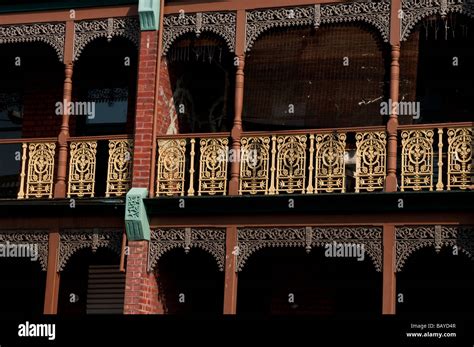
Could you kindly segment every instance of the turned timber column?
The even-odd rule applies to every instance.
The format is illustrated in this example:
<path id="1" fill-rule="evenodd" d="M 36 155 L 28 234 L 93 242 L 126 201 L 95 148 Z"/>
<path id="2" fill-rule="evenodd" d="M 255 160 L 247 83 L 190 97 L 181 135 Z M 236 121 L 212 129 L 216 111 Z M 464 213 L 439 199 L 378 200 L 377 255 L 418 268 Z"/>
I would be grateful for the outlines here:
<path id="1" fill-rule="evenodd" d="M 229 184 L 229 195 L 238 195 L 240 179 L 240 163 L 241 157 L 240 153 L 241 147 L 242 121 L 243 98 L 244 90 L 244 54 L 237 56 L 238 62 L 236 77 L 235 102 L 235 113 L 233 126 L 231 134 L 232 140 L 232 149 L 235 157 L 240 158 L 231 162 L 231 178 Z M 235 314 L 237 303 L 237 261 L 238 251 L 237 230 L 237 226 L 229 226 L 226 230 L 226 250 L 225 273 L 224 298 L 224 314 Z"/>
<path id="2" fill-rule="evenodd" d="M 74 41 L 74 21 L 66 21 L 66 26 L 64 52 L 65 74 L 63 89 L 63 110 L 62 121 L 58 138 L 59 149 L 58 160 L 58 167 L 54 191 L 54 198 L 66 198 L 66 180 L 68 153 L 69 125 L 69 109 L 68 105 L 71 100 L 72 92 L 73 59 Z M 44 314 L 56 314 L 58 309 L 58 302 L 60 278 L 60 274 L 57 270 L 58 264 L 60 241 L 60 227 L 58 223 L 49 233 L 48 250 L 48 259 L 44 305 Z"/>
<path id="3" fill-rule="evenodd" d="M 232 143 L 232 148 L 234 155 L 240 160 L 235 160 L 231 162 L 231 176 L 229 184 L 229 195 L 238 195 L 240 170 L 240 161 L 241 157 L 240 153 L 241 145 L 242 123 L 243 98 L 244 94 L 244 74 L 245 56 L 243 54 L 237 56 L 238 65 L 236 73 L 235 94 L 235 112 L 233 126 L 231 133 Z"/>
<path id="4" fill-rule="evenodd" d="M 385 185 L 385 192 L 393 192 L 397 191 L 397 179 L 396 175 L 397 165 L 397 148 L 398 120 L 397 107 L 399 96 L 399 89 L 400 69 L 399 65 L 400 49 L 400 45 L 391 45 L 391 70 L 390 74 L 391 78 L 390 83 L 390 89 L 391 111 L 387 126 L 388 141 L 387 154 L 387 175 Z"/>
<path id="5" fill-rule="evenodd" d="M 385 224 L 383 227 L 383 291 L 382 314 L 395 314 L 396 310 L 396 276 L 395 272 L 396 260 L 396 230 L 395 225 L 389 224 Z"/>
<path id="6" fill-rule="evenodd" d="M 400 52 L 400 36 L 402 24 L 401 21 L 405 15 L 402 10 L 402 5 L 401 0 L 391 0 L 390 42 L 391 48 L 390 89 L 391 112 L 386 128 L 388 140 L 387 149 L 387 175 L 385 183 L 385 192 L 397 192 L 397 147 L 398 125 L 398 108 L 400 80 L 400 68 L 399 64 Z M 382 301 L 382 314 L 396 314 L 396 275 L 395 271 L 396 261 L 396 226 L 392 224 L 383 224 L 383 278 Z"/>
<path id="7" fill-rule="evenodd" d="M 49 235 L 48 244 L 48 255 L 47 276 L 45 292 L 44 309 L 44 314 L 57 314 L 58 302 L 60 275 L 57 271 L 57 265 L 59 249 L 60 239 L 59 227 L 55 229 L 50 231 Z"/>
<path id="8" fill-rule="evenodd" d="M 72 83 L 73 65 L 72 62 L 65 64 L 65 75 L 63 99 L 62 102 L 64 103 L 63 108 L 64 112 L 62 118 L 60 133 L 58 137 L 59 149 L 58 163 L 57 180 L 56 180 L 54 196 L 56 198 L 62 198 L 66 197 L 66 175 L 67 169 L 68 149 L 69 127 L 69 108 L 68 106 L 71 100 L 72 92 Z"/>
<path id="9" fill-rule="evenodd" d="M 237 258 L 239 253 L 238 251 L 237 226 L 226 227 L 226 248 L 225 271 L 224 303 L 224 314 L 236 314 L 237 300 L 237 283 L 238 279 L 237 272 Z"/>
<path id="10" fill-rule="evenodd" d="M 231 164 L 231 172 L 228 193 L 230 195 L 239 195 L 240 173 L 242 122 L 242 116 L 244 96 L 244 78 L 245 56 L 246 18 L 246 10 L 237 10 L 236 33 L 236 47 L 235 51 L 237 64 L 235 88 L 235 110 L 233 126 L 231 133 L 232 143 L 232 149 L 235 157 L 239 158 L 239 160 L 234 160 Z M 237 302 L 238 275 L 237 262 L 239 254 L 238 241 L 238 225 L 231 225 L 226 228 L 226 247 L 225 270 L 224 300 L 223 314 L 236 314 Z"/>

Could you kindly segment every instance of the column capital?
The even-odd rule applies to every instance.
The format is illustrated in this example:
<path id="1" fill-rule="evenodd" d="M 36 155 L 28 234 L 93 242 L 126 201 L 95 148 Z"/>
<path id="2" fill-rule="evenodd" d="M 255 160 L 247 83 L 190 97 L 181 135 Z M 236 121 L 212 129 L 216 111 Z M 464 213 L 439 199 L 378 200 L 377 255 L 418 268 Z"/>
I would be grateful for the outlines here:
<path id="1" fill-rule="evenodd" d="M 140 27 L 141 31 L 154 31 L 159 30 L 160 22 L 160 0 L 139 0 L 138 13 L 139 11 Z"/>

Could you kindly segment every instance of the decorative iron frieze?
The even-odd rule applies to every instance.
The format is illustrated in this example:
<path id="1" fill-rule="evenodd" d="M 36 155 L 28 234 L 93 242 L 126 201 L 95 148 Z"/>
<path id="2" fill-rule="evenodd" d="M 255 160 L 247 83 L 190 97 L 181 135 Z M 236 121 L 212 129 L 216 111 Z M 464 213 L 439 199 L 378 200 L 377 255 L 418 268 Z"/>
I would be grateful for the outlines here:
<path id="1" fill-rule="evenodd" d="M 163 49 L 163 55 L 166 55 L 175 40 L 186 33 L 194 32 L 198 38 L 202 32 L 211 32 L 217 34 L 225 40 L 230 52 L 235 52 L 236 28 L 236 12 L 200 12 L 188 14 L 182 13 L 164 16 Z"/>
<path id="2" fill-rule="evenodd" d="M 304 247 L 308 253 L 314 247 L 322 247 L 333 242 L 342 243 L 359 244 L 364 245 L 364 250 L 370 257 L 377 271 L 381 273 L 382 267 L 382 228 L 378 227 L 293 227 L 281 228 L 254 227 L 250 228 L 238 228 L 238 240 L 237 265 L 238 271 L 242 270 L 246 262 L 251 255 L 259 249 L 271 247 Z"/>
<path id="3" fill-rule="evenodd" d="M 305 193 L 306 177 L 306 159 L 307 139 L 306 135 L 290 135 L 288 136 L 277 136 L 276 141 L 277 155 L 276 170 L 275 193 Z M 272 137 L 272 141 L 275 142 L 275 137 Z"/>
<path id="4" fill-rule="evenodd" d="M 346 134 L 342 133 L 335 134 L 320 134 L 316 135 L 316 159 L 315 182 L 315 193 L 324 192 L 345 192 L 345 163 L 344 159 L 346 143 Z"/>
<path id="5" fill-rule="evenodd" d="M 87 98 L 88 101 L 99 103 L 102 102 L 112 103 L 115 102 L 128 101 L 128 88 L 98 88 L 96 89 L 92 89 L 88 91 Z"/>
<path id="6" fill-rule="evenodd" d="M 248 154 L 255 153 L 253 160 L 249 160 L 249 155 L 246 156 L 245 160 L 241 160 L 240 165 L 240 181 L 239 194 L 256 194 L 261 193 L 268 194 L 268 186 L 270 167 L 270 136 L 243 137 L 241 140 L 241 152 Z"/>
<path id="7" fill-rule="evenodd" d="M 92 41 L 103 36 L 110 42 L 114 37 L 123 37 L 128 39 L 134 43 L 139 48 L 140 26 L 138 17 L 121 17 L 119 18 L 113 18 L 94 20 L 81 21 L 75 22 L 74 52 L 72 60 L 77 61 L 84 48 Z"/>
<path id="8" fill-rule="evenodd" d="M 474 177 L 474 173 L 472 169 L 473 157 L 474 129 L 472 128 L 447 128 L 448 142 L 448 153 L 447 176 L 447 181 L 446 185 L 448 191 L 452 188 L 467 189 L 472 183 Z"/>
<path id="9" fill-rule="evenodd" d="M 456 246 L 458 251 L 463 252 L 471 258 L 474 256 L 474 226 L 448 226 L 434 225 L 430 226 L 406 226 L 397 228 L 396 233 L 396 272 L 402 271 L 404 265 L 409 256 L 417 250 L 426 247 L 433 247 L 438 253 L 444 245 L 444 247 L 452 247 Z"/>
<path id="10" fill-rule="evenodd" d="M 360 132 L 356 133 L 356 145 L 357 149 L 356 156 L 356 185 L 355 192 L 366 191 L 370 192 L 378 190 L 383 190 L 386 173 L 386 134 L 383 130 L 382 132 Z"/>
<path id="11" fill-rule="evenodd" d="M 225 259 L 225 242 L 226 238 L 225 229 L 213 228 L 160 228 L 151 232 L 149 247 L 148 270 L 152 271 L 163 254 L 175 248 L 183 248 L 186 254 L 192 248 L 200 248 L 210 253 L 216 260 L 220 271 L 224 271 Z"/>
<path id="12" fill-rule="evenodd" d="M 7 43 L 38 42 L 38 41 L 43 42 L 53 47 L 60 61 L 62 62 L 64 58 L 65 29 L 66 27 L 65 23 L 37 23 L 33 24 L 26 24 L 16 25 L 0 26 L 0 44 Z"/>
<path id="13" fill-rule="evenodd" d="M 157 176 L 156 181 L 157 187 L 156 192 L 156 196 L 166 195 L 171 196 L 175 194 L 184 195 L 185 187 L 186 163 L 186 149 L 187 139 L 160 139 L 157 141 L 158 145 Z"/>
<path id="14" fill-rule="evenodd" d="M 434 160 L 434 149 L 433 145 L 434 139 L 434 131 L 430 129 L 422 130 L 405 130 L 401 132 L 402 142 L 401 185 L 400 187 L 401 191 L 412 189 L 418 191 L 425 189 L 433 190 Z"/>
<path id="15" fill-rule="evenodd" d="M 44 143 L 22 143 L 22 165 L 20 177 L 20 190 L 18 194 L 18 199 L 29 198 L 40 198 L 45 197 L 52 198 L 53 194 L 53 184 L 55 161 L 55 154 L 56 144 L 53 142 L 48 142 Z M 26 194 L 24 193 L 25 177 L 26 175 Z M 28 156 L 27 153 L 27 147 L 28 149 Z"/>
<path id="16" fill-rule="evenodd" d="M 85 248 L 90 248 L 95 253 L 100 248 L 108 248 L 119 255 L 121 254 L 122 231 L 114 229 L 68 229 L 60 232 L 59 258 L 57 271 L 64 271 L 68 261 L 73 254 L 79 250 Z"/>
<path id="17" fill-rule="evenodd" d="M 281 27 L 301 26 L 312 25 L 317 28 L 322 24 L 338 23 L 345 22 L 355 22 L 359 21 L 366 22 L 376 27 L 379 31 L 384 41 L 387 42 L 389 38 L 390 20 L 390 1 L 385 0 L 374 2 L 354 2 L 339 4 L 320 4 L 308 6 L 280 8 L 276 9 L 261 9 L 248 11 L 246 15 L 247 24 L 246 27 L 246 43 L 245 47 L 246 51 L 250 50 L 258 37 L 264 32 L 272 28 Z"/>
<path id="18" fill-rule="evenodd" d="M 126 194 L 129 189 L 131 181 L 132 154 L 133 150 L 133 140 L 125 139 L 123 140 L 109 140 L 109 152 L 107 176 L 106 197 L 115 196 L 122 196 Z"/>
<path id="19" fill-rule="evenodd" d="M 402 0 L 402 10 L 398 17 L 401 18 L 401 41 L 406 41 L 408 38 L 412 30 L 419 21 L 427 17 L 438 14 L 443 17 L 450 13 L 461 13 L 474 18 L 474 3 L 469 0 Z"/>
<path id="20" fill-rule="evenodd" d="M 215 194 L 225 195 L 227 186 L 228 162 L 225 157 L 229 151 L 229 138 L 202 138 L 199 143 L 200 147 L 199 184 L 198 195 L 217 195 Z"/>
<path id="21" fill-rule="evenodd" d="M 37 245 L 38 254 L 37 255 L 42 271 L 47 271 L 48 255 L 48 243 L 49 235 L 47 231 L 30 231 L 6 230 L 2 230 L 0 233 L 0 244 L 8 243 L 18 245 Z"/>
<path id="22" fill-rule="evenodd" d="M 67 197 L 75 196 L 80 197 L 94 197 L 95 189 L 96 158 L 97 148 L 97 141 L 76 141 L 70 143 L 70 154 L 69 173 L 68 190 Z"/>

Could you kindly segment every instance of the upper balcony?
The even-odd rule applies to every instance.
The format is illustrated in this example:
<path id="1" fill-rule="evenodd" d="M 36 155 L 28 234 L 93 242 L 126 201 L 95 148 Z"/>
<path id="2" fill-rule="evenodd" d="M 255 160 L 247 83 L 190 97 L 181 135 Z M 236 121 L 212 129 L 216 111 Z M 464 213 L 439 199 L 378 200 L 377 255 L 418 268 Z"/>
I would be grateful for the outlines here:
<path id="1" fill-rule="evenodd" d="M 34 199 L 55 197 L 55 187 L 61 176 L 65 186 L 64 197 L 73 198 L 125 196 L 131 185 L 131 169 L 133 160 L 133 134 L 135 119 L 136 82 L 137 68 L 137 46 L 124 39 L 116 38 L 109 42 L 105 37 L 96 39 L 85 46 L 74 62 L 74 73 L 69 86 L 72 90 L 71 102 L 67 101 L 64 94 L 65 76 L 65 65 L 60 62 L 54 49 L 46 44 L 37 42 L 17 43 L 4 43 L 0 45 L 0 137 L 0 198 Z M 61 151 L 66 152 L 65 172 L 60 172 Z M 68 134 L 62 147 L 61 140 L 65 125 Z M 64 120 L 65 108 L 69 110 L 66 124 Z"/>
<path id="2" fill-rule="evenodd" d="M 199 34 L 187 31 L 164 38 L 159 91 L 155 165 L 150 174 L 155 196 L 205 196 L 228 195 L 231 180 L 238 185 L 237 194 L 256 195 L 382 192 L 384 188 L 390 162 L 395 163 L 399 191 L 436 191 L 473 188 L 472 153 L 474 108 L 470 100 L 474 92 L 470 78 L 474 67 L 466 62 L 474 53 L 474 34 L 463 29 L 473 25 L 472 20 L 456 13 L 443 18 L 429 17 L 417 24 L 400 48 L 400 76 L 391 76 L 390 48 L 379 29 L 366 23 L 326 24 L 316 29 L 308 22 L 269 26 L 249 36 L 244 56 L 236 56 L 228 39 L 205 27 Z M 135 120 L 137 77 L 137 47 L 128 39 L 104 36 L 96 39 L 77 50 L 72 81 L 72 107 L 68 121 L 68 136 L 64 142 L 60 139 L 65 125 L 61 105 L 67 91 L 63 65 L 57 60 L 57 51 L 43 43 L 2 43 L 8 50 L 0 51 L 2 78 L 0 82 L 0 198 L 55 198 L 55 186 L 62 181 L 65 185 L 65 197 L 102 197 L 123 196 L 131 186 L 132 158 L 142 160 L 143 151 L 134 152 L 132 140 L 149 137 Z M 386 128 L 393 105 L 390 84 L 399 84 L 398 133 L 390 138 Z M 396 157 L 389 154 L 390 140 L 397 139 Z M 86 108 L 94 104 L 93 118 Z"/>
<path id="3" fill-rule="evenodd" d="M 229 133 L 162 136 L 158 140 L 158 155 L 156 181 L 156 196 L 227 195 L 232 160 L 239 162 L 239 195 L 303 194 L 361 192 L 383 192 L 387 169 L 387 134 L 383 127 L 367 128 L 341 128 L 300 131 L 246 132 L 242 133 L 240 153 L 233 151 L 230 146 L 231 142 Z M 466 189 L 472 185 L 473 174 L 472 165 L 473 123 L 431 124 L 429 125 L 404 125 L 399 131 L 398 179 L 400 191 L 434 191 Z"/>
<path id="4" fill-rule="evenodd" d="M 470 101 L 474 91 L 469 77 L 474 71 L 471 64 L 466 63 L 474 53 L 473 47 L 474 36 L 462 29 L 473 25 L 472 19 L 454 13 L 444 18 L 433 16 L 423 19 L 414 27 L 400 51 L 400 76 L 392 77 L 390 47 L 374 27 L 364 24 L 325 25 L 316 30 L 309 25 L 271 25 L 266 23 L 262 30 L 247 33 L 248 44 L 243 72 L 242 130 L 237 136 L 231 132 L 236 126 L 234 114 L 238 113 L 236 71 L 241 61 L 232 55 L 225 39 L 208 32 L 180 35 L 166 46 L 167 76 L 160 82 L 169 87 L 167 108 L 164 115 L 170 119 L 170 127 L 176 134 L 158 136 L 155 183 L 155 196 L 211 196 L 228 194 L 233 162 L 238 162 L 238 195 L 304 194 L 380 192 L 384 190 L 389 158 L 389 136 L 387 122 L 394 106 L 390 91 L 390 82 L 399 84 L 398 127 L 395 165 L 399 191 L 433 191 L 473 189 L 473 155 L 472 157 L 474 108 Z M 275 15 L 273 21 L 285 20 Z"/>

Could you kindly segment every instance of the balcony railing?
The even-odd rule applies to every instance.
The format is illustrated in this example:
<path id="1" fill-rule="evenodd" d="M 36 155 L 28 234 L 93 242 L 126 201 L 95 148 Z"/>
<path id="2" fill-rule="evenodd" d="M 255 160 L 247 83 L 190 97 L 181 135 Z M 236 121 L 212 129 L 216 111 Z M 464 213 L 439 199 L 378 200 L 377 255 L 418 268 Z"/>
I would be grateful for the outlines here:
<path id="1" fill-rule="evenodd" d="M 463 124 L 443 124 L 408 126 L 401 126 L 400 132 L 401 138 L 400 191 L 411 190 L 417 191 L 426 190 L 442 190 L 465 189 L 474 184 L 473 163 L 473 123 Z"/>
<path id="2" fill-rule="evenodd" d="M 70 139 L 69 148 L 68 183 L 67 197 L 92 197 L 96 196 L 96 192 L 102 192 L 105 197 L 116 196 L 122 196 L 126 194 L 130 187 L 133 146 L 132 140 L 122 136 L 97 136 L 84 138 L 80 137 Z M 105 187 L 97 187 L 95 183 L 105 183 Z M 108 166 L 100 165 L 106 162 Z"/>
<path id="3" fill-rule="evenodd" d="M 125 136 L 99 136 L 95 137 L 82 137 L 70 138 L 68 143 L 69 149 L 66 184 L 67 182 L 67 197 L 91 197 L 100 196 L 104 197 L 123 196 L 130 189 L 133 148 L 132 140 Z M 33 139 L 17 139 L 1 140 L 0 145 L 8 148 L 15 156 L 15 160 L 21 162 L 18 169 L 20 173 L 7 175 L 8 181 L 2 189 L 2 197 L 13 197 L 10 186 L 17 187 L 17 199 L 44 198 L 54 198 L 54 185 L 57 180 L 58 145 L 55 138 L 35 138 Z M 15 166 L 13 159 L 9 166 Z"/>
<path id="4" fill-rule="evenodd" d="M 196 134 L 192 137 L 187 137 L 184 135 L 177 135 L 170 137 L 160 137 L 157 141 L 158 148 L 157 171 L 156 170 L 157 184 L 156 195 L 158 196 L 169 195 L 167 196 L 177 195 L 182 196 L 187 195 L 191 196 L 196 195 L 225 195 L 227 190 L 227 186 L 229 167 L 227 157 L 229 150 L 229 133 L 217 133 L 215 134 Z"/>
<path id="5" fill-rule="evenodd" d="M 365 128 L 325 129 L 305 131 L 245 132 L 241 139 L 240 153 L 232 153 L 229 134 L 203 134 L 162 136 L 158 138 L 158 150 L 156 184 L 157 196 L 225 195 L 232 161 L 238 160 L 240 168 L 239 185 L 239 195 L 252 194 L 305 194 L 383 191 L 387 168 L 387 134 L 384 127 L 369 127 Z M 399 132 L 398 169 L 400 190 L 438 190 L 465 189 L 470 186 L 473 178 L 472 165 L 473 123 L 458 123 L 415 126 L 401 126 Z"/>

